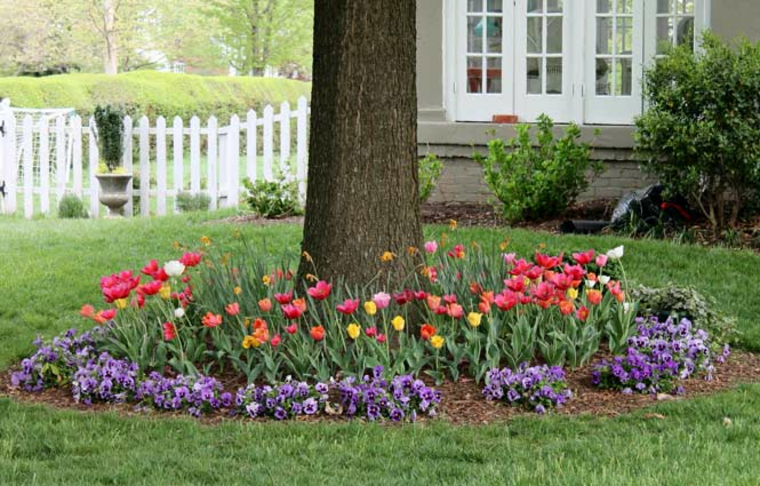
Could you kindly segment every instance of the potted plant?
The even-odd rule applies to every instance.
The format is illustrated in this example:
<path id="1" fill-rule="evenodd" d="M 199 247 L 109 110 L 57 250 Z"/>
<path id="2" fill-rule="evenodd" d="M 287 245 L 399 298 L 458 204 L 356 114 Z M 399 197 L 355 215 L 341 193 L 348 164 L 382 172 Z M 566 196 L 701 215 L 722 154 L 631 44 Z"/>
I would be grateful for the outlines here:
<path id="1" fill-rule="evenodd" d="M 109 106 L 103 107 L 97 106 L 94 113 L 96 125 L 96 136 L 100 153 L 101 162 L 96 175 L 100 185 L 99 201 L 108 208 L 110 217 L 124 217 L 124 207 L 129 200 L 128 189 L 132 179 L 132 174 L 128 174 L 121 165 L 123 150 L 123 138 L 124 134 L 123 119 L 124 115 L 121 110 Z"/>

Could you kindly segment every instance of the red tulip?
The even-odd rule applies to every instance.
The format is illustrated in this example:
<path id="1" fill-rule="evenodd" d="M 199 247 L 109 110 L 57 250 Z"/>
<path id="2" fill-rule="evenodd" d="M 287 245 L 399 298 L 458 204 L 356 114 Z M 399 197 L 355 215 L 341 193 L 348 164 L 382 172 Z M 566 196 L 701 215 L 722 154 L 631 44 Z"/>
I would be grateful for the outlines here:
<path id="1" fill-rule="evenodd" d="M 285 329 L 287 333 L 292 335 L 296 333 L 298 329 L 297 324 L 294 323 L 286 327 Z"/>
<path id="2" fill-rule="evenodd" d="M 146 284 L 145 284 L 140 288 L 145 295 L 151 296 L 157 294 L 161 289 L 163 285 L 163 282 L 158 280 L 154 280 Z"/>
<path id="3" fill-rule="evenodd" d="M 107 320 L 111 320 L 115 317 L 117 313 L 116 309 L 112 308 L 112 309 L 103 310 L 100 314 L 103 318 Z"/>
<path id="4" fill-rule="evenodd" d="M 377 328 L 375 327 L 369 327 L 365 329 L 365 334 L 369 337 L 375 337 L 377 334 Z"/>
<path id="5" fill-rule="evenodd" d="M 167 341 L 171 341 L 177 337 L 176 329 L 175 325 L 169 322 L 163 323 L 163 329 L 164 339 Z"/>
<path id="6" fill-rule="evenodd" d="M 286 293 L 275 293 L 274 296 L 275 300 L 281 305 L 289 304 L 292 301 L 293 297 L 293 291 L 290 291 Z"/>
<path id="7" fill-rule="evenodd" d="M 344 314 L 349 315 L 353 314 L 359 307 L 359 301 L 357 298 L 356 300 L 346 299 L 343 304 L 337 305 L 336 308 L 338 311 Z"/>
<path id="8" fill-rule="evenodd" d="M 203 317 L 202 322 L 203 326 L 209 328 L 213 328 L 217 327 L 222 324 L 223 319 L 221 315 L 217 314 L 216 315 L 211 312 L 207 312 L 207 314 Z"/>
<path id="9" fill-rule="evenodd" d="M 573 253 L 572 256 L 575 261 L 580 265 L 586 265 L 592 262 L 594 258 L 595 253 L 593 249 L 580 253 Z"/>
<path id="10" fill-rule="evenodd" d="M 385 343 L 386 341 L 386 336 L 383 334 L 378 334 L 376 338 L 376 340 L 380 343 Z"/>
<path id="11" fill-rule="evenodd" d="M 261 311 L 264 312 L 269 312 L 272 308 L 272 303 L 270 299 L 269 298 L 265 298 L 258 301 L 258 305 Z"/>
<path id="12" fill-rule="evenodd" d="M 464 314 L 464 310 L 462 306 L 456 303 L 452 303 L 447 305 L 447 314 L 451 317 L 455 319 L 462 318 Z"/>
<path id="13" fill-rule="evenodd" d="M 558 256 L 554 257 L 535 252 L 535 260 L 537 264 L 547 270 L 558 266 L 562 263 L 563 257 L 563 253 Z"/>
<path id="14" fill-rule="evenodd" d="M 331 284 L 323 280 L 319 280 L 315 286 L 308 289 L 307 291 L 308 295 L 316 300 L 323 300 L 327 298 L 330 294 L 332 286 Z"/>
<path id="15" fill-rule="evenodd" d="M 270 341 L 270 343 L 273 348 L 277 348 L 278 346 L 281 342 L 281 338 L 279 334 L 276 334 Z"/>
<path id="16" fill-rule="evenodd" d="M 437 331 L 435 327 L 431 325 L 426 323 L 421 328 L 420 332 L 422 339 L 427 340 L 431 337 L 436 334 Z"/>
<path id="17" fill-rule="evenodd" d="M 281 307 L 281 308 L 284 315 L 287 319 L 292 320 L 298 319 L 302 315 L 302 311 L 299 308 L 292 304 L 287 304 Z"/>
<path id="18" fill-rule="evenodd" d="M 225 311 L 228 315 L 233 316 L 235 316 L 239 314 L 240 310 L 239 303 L 235 302 L 234 302 L 225 306 Z"/>
<path id="19" fill-rule="evenodd" d="M 186 253 L 180 258 L 179 262 L 188 267 L 192 267 L 196 266 L 201 262 L 202 256 L 198 253 Z"/>
<path id="20" fill-rule="evenodd" d="M 95 310 L 93 306 L 89 304 L 84 304 L 86 305 L 83 305 L 80 311 L 80 315 L 83 317 L 88 318 L 92 318 L 95 312 Z"/>

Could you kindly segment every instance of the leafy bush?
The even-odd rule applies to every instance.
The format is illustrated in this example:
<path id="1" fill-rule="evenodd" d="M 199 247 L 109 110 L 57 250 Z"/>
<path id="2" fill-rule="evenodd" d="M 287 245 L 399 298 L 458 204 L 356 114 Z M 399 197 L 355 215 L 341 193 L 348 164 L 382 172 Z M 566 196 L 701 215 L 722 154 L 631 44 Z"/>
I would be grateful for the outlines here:
<path id="1" fill-rule="evenodd" d="M 419 197 L 421 202 L 427 201 L 430 197 L 437 184 L 442 172 L 443 166 L 441 162 L 435 154 L 427 154 L 424 158 L 419 161 Z"/>
<path id="2" fill-rule="evenodd" d="M 206 211 L 210 208 L 211 201 L 210 197 L 205 193 L 193 194 L 189 192 L 180 192 L 177 196 L 176 203 L 179 210 L 184 213 L 189 212 Z"/>
<path id="3" fill-rule="evenodd" d="M 298 201 L 298 183 L 294 181 L 287 181 L 284 177 L 278 180 L 269 182 L 261 180 L 254 183 L 248 179 L 243 182 L 248 191 L 247 202 L 254 213 L 265 218 L 279 218 L 292 216 L 302 214 L 302 209 Z"/>
<path id="4" fill-rule="evenodd" d="M 653 288 L 641 286 L 631 290 L 631 297 L 639 303 L 640 312 L 644 315 L 658 316 L 662 321 L 671 318 L 678 320 L 685 318 L 692 322 L 695 326 L 708 332 L 714 341 L 719 344 L 736 342 L 738 335 L 735 319 L 729 317 L 714 310 L 715 303 L 713 299 L 704 296 L 692 287 L 669 286 L 662 288 Z"/>
<path id="5" fill-rule="evenodd" d="M 64 219 L 73 219 L 86 218 L 88 217 L 88 213 L 81 199 L 74 194 L 66 194 L 60 200 L 58 208 L 58 217 Z"/>
<path id="6" fill-rule="evenodd" d="M 72 74 L 52 76 L 41 78 L 24 78 L 18 77 L 0 78 L 0 93 L 9 98 L 14 106 L 29 108 L 72 107 L 85 119 L 94 114 L 96 105 L 118 105 L 135 120 L 144 115 L 154 121 L 159 115 L 169 119 L 179 115 L 187 122 L 194 114 L 204 120 L 213 115 L 223 121 L 235 114 L 242 117 L 251 109 L 261 111 L 268 104 L 276 106 L 288 100 L 293 106 L 301 96 L 310 97 L 311 83 L 276 78 L 211 76 L 201 76 L 150 71 L 137 71 L 110 76 L 99 74 Z"/>
<path id="7" fill-rule="evenodd" d="M 123 120 L 125 115 L 120 109 L 110 106 L 96 106 L 94 114 L 97 130 L 97 138 L 100 158 L 104 160 L 109 172 L 113 172 L 121 163 L 123 152 L 124 127 Z"/>
<path id="8" fill-rule="evenodd" d="M 675 49 L 666 57 L 658 60 L 645 74 L 644 88 L 648 109 L 636 122 L 636 149 L 641 154 L 643 168 L 657 177 L 671 192 L 683 194 L 704 214 L 716 231 L 734 226 L 744 203 L 756 195 L 760 176 L 760 44 L 752 44 L 745 40 L 730 45 L 709 33 L 704 36 L 701 50 L 694 52 L 685 47 Z"/>
<path id="9" fill-rule="evenodd" d="M 565 130 L 563 137 L 555 139 L 552 120 L 547 115 L 540 115 L 537 124 L 536 147 L 531 136 L 531 124 L 521 124 L 517 126 L 517 136 L 506 143 L 500 139 L 490 140 L 486 158 L 478 154 L 474 157 L 484 168 L 485 180 L 492 192 L 502 203 L 503 218 L 509 222 L 540 219 L 562 213 L 588 186 L 587 170 L 595 177 L 603 170 L 600 162 L 590 160 L 591 144 L 578 142 L 582 134 L 578 125 L 570 124 Z"/>

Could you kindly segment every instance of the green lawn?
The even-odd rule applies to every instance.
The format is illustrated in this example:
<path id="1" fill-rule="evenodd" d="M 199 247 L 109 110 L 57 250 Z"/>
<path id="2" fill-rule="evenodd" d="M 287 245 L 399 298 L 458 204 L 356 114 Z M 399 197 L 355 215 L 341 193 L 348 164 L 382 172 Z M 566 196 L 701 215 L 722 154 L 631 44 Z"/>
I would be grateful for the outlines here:
<path id="1" fill-rule="evenodd" d="M 119 416 L 54 410 L 0 398 L 0 484 L 459 484 L 621 485 L 626 484 L 757 484 L 760 468 L 756 453 L 760 437 L 760 385 L 751 385 L 711 397 L 659 405 L 654 409 L 666 419 L 646 419 L 643 412 L 612 419 L 556 416 L 519 418 L 507 424 L 458 428 L 441 422 L 397 427 L 357 424 L 284 424 L 235 421 L 212 427 L 187 419 Z M 0 368 L 6 367 L 31 350 L 31 341 L 38 332 L 48 336 L 69 327 L 84 324 L 76 313 L 83 302 L 98 302 L 97 279 L 103 274 L 144 264 L 148 258 L 166 259 L 176 254 L 171 242 L 193 242 L 205 234 L 220 245 L 232 240 L 235 228 L 274 258 L 286 248 L 297 250 L 301 228 L 293 226 L 244 227 L 202 224 L 225 213 L 122 221 L 77 221 L 0 219 Z M 466 242 L 475 239 L 485 244 L 511 238 L 511 249 L 525 255 L 544 242 L 550 251 L 626 246 L 625 266 L 630 279 L 651 285 L 690 284 L 718 299 L 719 308 L 738 316 L 743 347 L 760 351 L 760 293 L 752 290 L 750 269 L 760 268 L 760 256 L 749 252 L 711 249 L 608 237 L 562 237 L 525 231 L 457 230 L 458 238 Z M 734 425 L 725 427 L 723 417 L 730 417 Z"/>

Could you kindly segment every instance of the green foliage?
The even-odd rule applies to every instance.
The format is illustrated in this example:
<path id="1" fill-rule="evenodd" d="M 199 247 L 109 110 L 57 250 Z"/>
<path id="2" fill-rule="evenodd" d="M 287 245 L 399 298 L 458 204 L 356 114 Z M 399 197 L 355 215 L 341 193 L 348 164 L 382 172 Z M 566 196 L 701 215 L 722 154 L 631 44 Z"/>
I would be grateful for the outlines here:
<path id="1" fill-rule="evenodd" d="M 248 191 L 247 202 L 254 213 L 265 218 L 279 218 L 300 215 L 303 211 L 298 201 L 298 183 L 294 181 L 288 182 L 283 177 L 278 180 L 269 182 L 261 180 L 254 183 L 250 180 L 245 180 L 244 185 Z"/>
<path id="2" fill-rule="evenodd" d="M 209 208 L 211 201 L 210 197 L 206 193 L 193 194 L 189 192 L 181 192 L 177 195 L 176 203 L 179 210 L 184 213 L 188 212 L 207 211 Z"/>
<path id="3" fill-rule="evenodd" d="M 74 194 L 66 194 L 60 200 L 58 208 L 58 218 L 71 219 L 86 218 L 88 217 L 88 213 L 81 199 Z"/>
<path id="4" fill-rule="evenodd" d="M 109 172 L 114 171 L 121 163 L 123 152 L 124 126 L 123 122 L 124 114 L 120 109 L 110 106 L 96 106 L 94 113 L 94 117 L 97 128 L 97 138 L 101 159 L 105 161 Z"/>
<path id="5" fill-rule="evenodd" d="M 700 209 L 716 231 L 734 226 L 744 202 L 757 195 L 757 188 L 760 179 L 760 45 L 744 40 L 731 45 L 708 33 L 703 37 L 701 50 L 694 52 L 685 47 L 675 49 L 667 56 L 657 61 L 645 74 L 644 88 L 648 109 L 637 121 L 636 148 L 641 155 L 643 168 L 657 177 L 670 191 L 684 194 Z"/>
<path id="6" fill-rule="evenodd" d="M 427 201 L 430 197 L 437 184 L 442 172 L 443 166 L 440 160 L 435 154 L 429 153 L 424 158 L 419 161 L 419 197 L 421 202 Z"/>
<path id="7" fill-rule="evenodd" d="M 571 124 L 565 129 L 564 136 L 555 139 L 552 120 L 547 115 L 540 115 L 537 125 L 536 146 L 531 136 L 531 124 L 521 124 L 517 126 L 517 136 L 506 143 L 500 139 L 489 141 L 487 157 L 476 154 L 475 159 L 483 166 L 486 182 L 493 193 L 502 203 L 503 218 L 509 222 L 540 219 L 560 214 L 588 187 L 589 181 L 586 174 L 589 169 L 594 177 L 602 171 L 601 162 L 590 160 L 591 147 L 590 143 L 578 143 L 582 133 L 577 125 Z"/>
<path id="8" fill-rule="evenodd" d="M 39 108 L 62 107 L 73 108 L 84 118 L 91 116 L 97 105 L 112 105 L 121 107 L 125 113 L 135 119 L 144 115 L 152 120 L 161 115 L 169 120 L 175 116 L 183 117 L 187 126 L 189 118 L 195 115 L 204 120 L 213 115 L 223 122 L 234 114 L 243 117 L 250 108 L 260 111 L 268 104 L 276 106 L 285 101 L 295 104 L 300 96 L 310 96 L 311 84 L 304 82 L 272 78 L 230 77 L 211 77 L 143 71 L 109 76 L 94 74 L 76 74 L 52 76 L 43 78 L 0 78 L 0 96 L 10 98 L 12 105 L 27 108 Z"/>
<path id="9" fill-rule="evenodd" d="M 736 328 L 736 320 L 714 309 L 715 305 L 715 300 L 704 296 L 693 287 L 688 287 L 671 285 L 661 288 L 640 287 L 632 290 L 632 298 L 638 301 L 640 313 L 644 315 L 655 315 L 660 316 L 661 320 L 672 315 L 675 319 L 686 318 L 694 323 L 695 328 L 704 329 L 709 333 L 713 341 L 718 344 L 735 343 L 739 336 L 739 332 Z"/>

